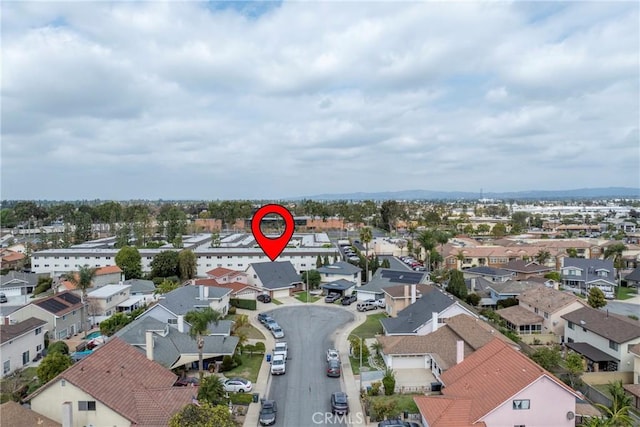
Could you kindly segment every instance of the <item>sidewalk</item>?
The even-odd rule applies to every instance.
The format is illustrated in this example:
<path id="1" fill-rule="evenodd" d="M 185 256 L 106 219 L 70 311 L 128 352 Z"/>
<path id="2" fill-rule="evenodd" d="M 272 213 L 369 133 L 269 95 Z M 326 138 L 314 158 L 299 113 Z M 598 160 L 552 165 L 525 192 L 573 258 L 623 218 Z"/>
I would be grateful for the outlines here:
<path id="1" fill-rule="evenodd" d="M 354 376 L 351 366 L 349 356 L 350 344 L 348 340 L 348 336 L 352 331 L 366 320 L 366 314 L 356 311 L 354 322 L 348 324 L 346 328 L 337 331 L 340 338 L 337 344 L 338 349 L 342 362 L 342 378 L 344 390 L 348 397 L 350 410 L 350 426 L 366 426 L 366 416 L 362 407 L 360 399 L 360 376 Z"/>

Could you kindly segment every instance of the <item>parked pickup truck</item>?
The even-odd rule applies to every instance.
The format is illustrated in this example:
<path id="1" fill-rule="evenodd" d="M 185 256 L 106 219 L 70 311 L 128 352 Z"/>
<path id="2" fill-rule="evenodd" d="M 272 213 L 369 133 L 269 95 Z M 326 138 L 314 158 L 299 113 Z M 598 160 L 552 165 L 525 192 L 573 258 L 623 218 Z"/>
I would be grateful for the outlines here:
<path id="1" fill-rule="evenodd" d="M 281 354 L 274 354 L 272 359 L 271 362 L 271 368 L 270 370 L 272 375 L 281 375 L 285 374 L 286 370 L 286 362 L 284 356 Z"/>
<path id="2" fill-rule="evenodd" d="M 281 354 L 283 355 L 285 360 L 287 359 L 288 353 L 288 347 L 286 342 L 276 342 L 273 352 L 273 355 Z"/>

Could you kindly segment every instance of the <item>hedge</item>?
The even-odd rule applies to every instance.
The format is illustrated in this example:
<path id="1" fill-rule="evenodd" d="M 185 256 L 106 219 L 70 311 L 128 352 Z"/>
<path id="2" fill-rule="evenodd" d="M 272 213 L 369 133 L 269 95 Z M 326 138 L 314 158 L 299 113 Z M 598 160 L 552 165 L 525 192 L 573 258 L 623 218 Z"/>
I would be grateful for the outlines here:
<path id="1" fill-rule="evenodd" d="M 236 298 L 232 298 L 231 300 L 230 298 L 230 305 L 241 309 L 256 310 L 257 308 L 257 304 L 256 300 L 240 299 Z"/>

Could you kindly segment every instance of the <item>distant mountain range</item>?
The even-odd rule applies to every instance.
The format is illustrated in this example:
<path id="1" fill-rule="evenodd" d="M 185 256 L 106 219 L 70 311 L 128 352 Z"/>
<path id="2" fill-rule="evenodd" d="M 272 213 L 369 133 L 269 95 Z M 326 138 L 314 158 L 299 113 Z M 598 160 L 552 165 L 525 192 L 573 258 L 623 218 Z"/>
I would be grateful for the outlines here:
<path id="1" fill-rule="evenodd" d="M 534 190 L 515 192 L 475 192 L 416 190 L 408 190 L 389 192 L 375 192 L 369 193 L 363 192 L 336 194 L 325 194 L 303 197 L 294 197 L 286 200 L 315 200 L 319 201 L 342 200 L 476 200 L 480 199 L 509 200 L 555 200 L 578 199 L 600 199 L 623 198 L 640 198 L 640 188 L 614 187 L 606 188 L 587 188 L 568 190 Z"/>

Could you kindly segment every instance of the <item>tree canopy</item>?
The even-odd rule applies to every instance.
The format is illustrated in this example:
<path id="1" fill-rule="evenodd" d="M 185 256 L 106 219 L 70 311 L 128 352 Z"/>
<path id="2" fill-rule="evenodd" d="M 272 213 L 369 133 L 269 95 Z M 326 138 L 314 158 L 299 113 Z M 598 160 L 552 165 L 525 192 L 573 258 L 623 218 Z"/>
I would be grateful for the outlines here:
<path id="1" fill-rule="evenodd" d="M 587 302 L 591 307 L 597 309 L 606 306 L 607 302 L 605 296 L 603 292 L 600 288 L 596 286 L 592 286 L 589 291 Z"/>
<path id="2" fill-rule="evenodd" d="M 179 259 L 178 252 L 167 250 L 156 254 L 150 264 L 152 277 L 164 277 L 179 276 Z"/>
<path id="3" fill-rule="evenodd" d="M 170 420 L 169 427 L 175 427 L 236 427 L 235 423 L 232 419 L 228 406 L 224 405 L 218 405 L 214 406 L 205 401 L 194 404 L 190 404 L 186 406 L 179 412 L 173 415 Z"/>
<path id="4" fill-rule="evenodd" d="M 46 383 L 71 366 L 73 362 L 70 356 L 57 351 L 47 354 L 41 361 L 37 369 L 37 375 L 41 384 Z"/>
<path id="5" fill-rule="evenodd" d="M 116 265 L 121 268 L 126 279 L 138 279 L 142 277 L 142 272 L 141 255 L 136 247 L 129 246 L 125 246 L 120 249 L 115 258 Z"/>

